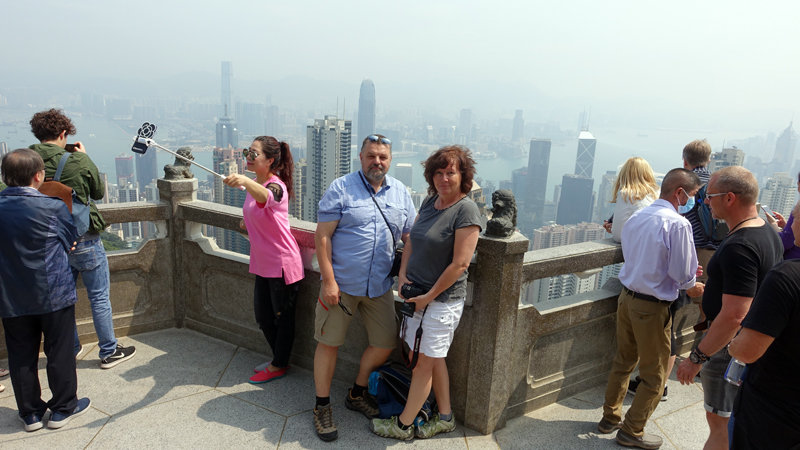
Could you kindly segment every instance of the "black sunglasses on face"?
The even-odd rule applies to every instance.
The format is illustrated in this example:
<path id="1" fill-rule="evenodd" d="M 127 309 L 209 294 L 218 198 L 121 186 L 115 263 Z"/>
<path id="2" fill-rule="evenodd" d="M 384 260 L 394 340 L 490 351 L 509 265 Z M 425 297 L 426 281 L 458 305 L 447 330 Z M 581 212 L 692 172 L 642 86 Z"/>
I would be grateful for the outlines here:
<path id="1" fill-rule="evenodd" d="M 375 135 L 370 135 L 366 138 L 371 142 L 379 142 L 385 145 L 391 146 L 392 142 L 387 138 L 380 137 Z"/>

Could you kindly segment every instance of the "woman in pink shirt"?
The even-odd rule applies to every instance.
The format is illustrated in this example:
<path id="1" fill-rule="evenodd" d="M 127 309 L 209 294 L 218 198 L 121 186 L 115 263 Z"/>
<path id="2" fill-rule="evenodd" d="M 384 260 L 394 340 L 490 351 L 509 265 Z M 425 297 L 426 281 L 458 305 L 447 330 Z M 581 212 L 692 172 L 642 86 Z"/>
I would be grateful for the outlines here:
<path id="1" fill-rule="evenodd" d="M 232 174 L 223 181 L 233 188 L 244 186 L 247 194 L 243 207 L 244 224 L 251 241 L 250 272 L 256 275 L 254 294 L 254 306 L 256 319 L 273 352 L 273 360 L 254 369 L 256 374 L 249 379 L 252 384 L 264 383 L 284 376 L 287 371 L 295 334 L 295 316 L 298 282 L 305 277 L 298 244 L 291 233 L 288 217 L 288 200 L 294 197 L 293 184 L 293 160 L 288 144 L 267 136 L 260 136 L 255 139 L 250 148 L 243 151 L 247 162 L 247 169 L 256 173 L 256 179 L 252 180 L 244 175 Z"/>

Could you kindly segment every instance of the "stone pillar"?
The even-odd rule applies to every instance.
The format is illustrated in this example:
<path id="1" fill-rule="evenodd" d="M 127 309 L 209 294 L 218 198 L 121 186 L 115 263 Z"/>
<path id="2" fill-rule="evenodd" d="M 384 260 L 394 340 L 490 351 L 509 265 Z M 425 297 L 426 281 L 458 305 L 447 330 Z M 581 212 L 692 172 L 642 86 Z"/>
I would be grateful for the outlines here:
<path id="1" fill-rule="evenodd" d="M 174 317 L 176 327 L 183 328 L 185 324 L 185 307 L 183 265 L 183 242 L 186 236 L 186 230 L 185 221 L 178 216 L 177 212 L 179 204 L 196 200 L 196 193 L 198 186 L 197 178 L 176 180 L 157 179 L 160 199 L 171 204 L 171 219 L 168 223 L 168 236 L 172 248 L 173 286 L 173 295 L 175 307 Z"/>
<path id="2" fill-rule="evenodd" d="M 509 376 L 512 372 L 512 353 L 519 303 L 523 260 L 530 241 L 522 235 L 516 232 L 508 238 L 500 238 L 481 236 L 477 246 L 477 270 L 473 295 L 473 304 L 475 321 L 471 338 L 468 382 L 464 421 L 465 426 L 488 435 L 505 424 L 504 414 L 512 388 L 509 384 Z"/>

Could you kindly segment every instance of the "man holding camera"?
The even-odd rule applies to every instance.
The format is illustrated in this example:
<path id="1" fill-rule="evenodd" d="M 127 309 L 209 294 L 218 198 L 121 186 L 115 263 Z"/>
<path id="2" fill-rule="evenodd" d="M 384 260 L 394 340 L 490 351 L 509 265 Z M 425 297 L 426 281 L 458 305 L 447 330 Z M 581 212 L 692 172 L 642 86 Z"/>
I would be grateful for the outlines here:
<path id="1" fill-rule="evenodd" d="M 367 391 L 368 376 L 384 363 L 396 345 L 397 338 L 391 271 L 395 255 L 395 243 L 399 238 L 406 242 L 416 214 L 410 195 L 402 183 L 387 174 L 391 164 L 391 141 L 381 135 L 370 135 L 363 141 L 360 154 L 361 170 L 339 178 L 332 183 L 319 203 L 318 222 L 315 239 L 321 278 L 321 290 L 316 309 L 315 338 L 318 342 L 314 362 L 314 373 L 316 392 L 316 405 L 314 411 L 314 423 L 318 437 L 324 441 L 334 441 L 339 435 L 334 423 L 329 395 L 339 348 L 345 341 L 345 336 L 354 311 L 359 310 L 371 343 L 362 355 L 358 375 L 344 402 L 348 409 L 359 411 L 370 419 L 378 417 L 377 404 Z"/>
<path id="2" fill-rule="evenodd" d="M 30 122 L 31 131 L 41 143 L 32 145 L 28 148 L 36 151 L 44 160 L 47 180 L 51 180 L 54 176 L 65 152 L 73 152 L 66 161 L 59 181 L 73 189 L 82 203 L 90 205 L 90 224 L 86 233 L 78 238 L 76 249 L 69 257 L 74 279 L 81 275 L 86 288 L 91 307 L 94 325 L 98 340 L 100 363 L 101 368 L 108 369 L 133 357 L 136 348 L 119 345 L 115 336 L 109 292 L 110 288 L 110 277 L 107 259 L 100 234 L 107 226 L 92 200 L 101 200 L 105 194 L 105 188 L 100 178 L 98 168 L 88 156 L 82 143 L 67 144 L 67 136 L 76 134 L 76 130 L 71 120 L 61 110 L 51 109 L 34 114 Z M 75 351 L 76 357 L 83 351 L 76 328 L 74 333 Z"/>

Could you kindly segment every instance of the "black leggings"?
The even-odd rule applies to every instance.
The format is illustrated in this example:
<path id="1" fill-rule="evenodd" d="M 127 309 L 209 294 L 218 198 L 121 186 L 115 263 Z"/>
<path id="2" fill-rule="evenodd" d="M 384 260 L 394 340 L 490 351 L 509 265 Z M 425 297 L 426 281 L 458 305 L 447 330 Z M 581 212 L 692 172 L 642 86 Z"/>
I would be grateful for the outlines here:
<path id="1" fill-rule="evenodd" d="M 265 278 L 257 275 L 254 290 L 254 307 L 256 320 L 273 352 L 273 358 L 272 365 L 279 368 L 288 367 L 295 335 L 295 319 L 296 303 L 299 283 L 294 283 L 286 286 L 284 278 Z"/>

